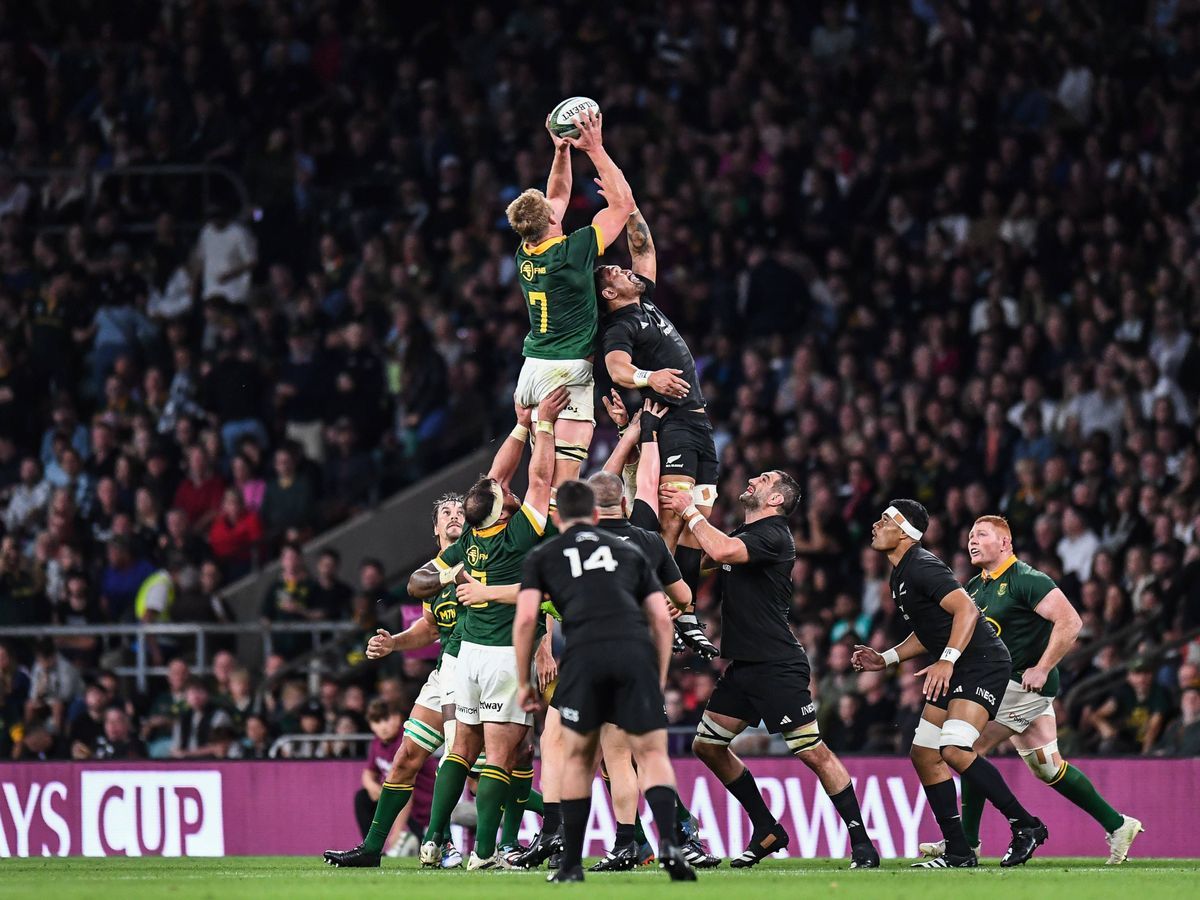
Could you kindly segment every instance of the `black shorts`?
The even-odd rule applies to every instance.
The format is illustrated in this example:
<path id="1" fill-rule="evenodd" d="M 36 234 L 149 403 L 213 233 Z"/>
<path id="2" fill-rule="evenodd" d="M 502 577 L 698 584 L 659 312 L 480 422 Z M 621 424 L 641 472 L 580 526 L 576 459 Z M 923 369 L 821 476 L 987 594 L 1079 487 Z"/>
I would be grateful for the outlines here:
<path id="1" fill-rule="evenodd" d="M 763 722 L 770 733 L 790 732 L 799 726 L 811 723 L 816 717 L 815 705 L 810 694 L 810 666 L 805 653 L 793 658 L 763 662 L 733 661 L 719 678 L 708 701 L 706 711 L 748 722 L 752 726 Z"/>
<path id="2" fill-rule="evenodd" d="M 949 685 L 949 692 L 929 704 L 941 709 L 946 710 L 950 701 L 960 699 L 970 700 L 986 708 L 989 721 L 994 719 L 1011 677 L 1012 668 L 1011 661 L 1007 656 L 990 658 L 973 654 L 964 654 L 956 664 Z"/>
<path id="3" fill-rule="evenodd" d="M 672 409 L 667 415 L 659 427 L 658 440 L 661 463 L 661 475 L 666 476 L 684 476 L 692 478 L 697 485 L 716 485 L 718 475 L 718 462 L 711 422 L 705 412 Z"/>
<path id="4" fill-rule="evenodd" d="M 554 702 L 564 726 L 582 734 L 596 731 L 605 723 L 611 723 L 633 734 L 642 734 L 667 727 L 665 703 L 659 680 L 658 663 L 654 649 L 648 642 L 639 640 L 623 642 L 600 641 L 575 647 L 568 646 L 561 664 Z"/>

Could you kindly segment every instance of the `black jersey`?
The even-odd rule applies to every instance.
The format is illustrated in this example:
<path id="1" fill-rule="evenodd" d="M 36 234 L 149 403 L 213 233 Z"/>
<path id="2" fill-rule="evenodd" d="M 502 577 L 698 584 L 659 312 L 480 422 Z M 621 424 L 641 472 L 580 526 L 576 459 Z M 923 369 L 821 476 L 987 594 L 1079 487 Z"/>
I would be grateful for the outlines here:
<path id="1" fill-rule="evenodd" d="M 948 566 L 925 548 L 915 544 L 893 569 L 890 578 L 891 591 L 898 608 L 925 649 L 934 657 L 940 657 L 951 635 L 953 616 L 939 605 L 950 592 L 963 588 Z M 990 656 L 1000 653 L 1007 657 L 1007 652 L 992 626 L 976 608 L 977 621 L 968 644 L 963 650 L 964 658 L 973 651 Z"/>
<path id="2" fill-rule="evenodd" d="M 682 580 L 682 575 L 662 536 L 657 531 L 634 525 L 631 519 L 613 518 L 599 520 L 597 527 L 622 540 L 631 542 L 642 551 L 659 581 L 664 586 Z"/>
<path id="3" fill-rule="evenodd" d="M 629 522 L 636 527 L 656 534 L 662 531 L 660 518 L 658 514 L 646 501 L 635 498 L 629 517 Z"/>
<path id="4" fill-rule="evenodd" d="M 642 601 L 650 594 L 663 589 L 646 557 L 632 540 L 622 540 L 607 530 L 577 524 L 562 534 L 543 542 L 526 556 L 522 577 L 522 589 L 535 588 L 548 596 L 562 616 L 564 636 L 570 649 L 591 642 L 636 640 L 652 643 Z"/>
<path id="5" fill-rule="evenodd" d="M 722 564 L 719 585 L 722 608 L 721 653 L 724 658 L 748 661 L 771 661 L 803 656 L 803 650 L 787 624 L 793 598 L 792 571 L 796 556 L 794 541 L 786 521 L 782 516 L 774 515 L 739 527 L 731 535 L 746 544 L 749 557 L 745 564 Z"/>
<path id="6" fill-rule="evenodd" d="M 631 304 L 609 314 L 601 324 L 602 342 L 602 354 L 620 350 L 628 352 L 635 367 L 652 371 L 665 368 L 679 369 L 690 387 L 688 395 L 683 398 L 664 396 L 648 388 L 642 389 L 642 395 L 673 408 L 701 410 L 706 404 L 698 383 L 694 359 L 686 343 L 673 324 L 652 302 L 655 285 L 650 279 L 638 275 L 639 280 L 646 286 L 640 303 Z"/>

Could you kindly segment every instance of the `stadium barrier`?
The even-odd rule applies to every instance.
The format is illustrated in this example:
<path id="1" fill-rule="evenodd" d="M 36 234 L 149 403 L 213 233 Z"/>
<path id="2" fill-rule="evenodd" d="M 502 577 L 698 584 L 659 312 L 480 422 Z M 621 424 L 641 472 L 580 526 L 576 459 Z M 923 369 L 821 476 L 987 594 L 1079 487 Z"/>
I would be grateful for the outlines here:
<path id="1" fill-rule="evenodd" d="M 319 855 L 325 848 L 354 846 L 358 841 L 351 800 L 359 785 L 363 761 L 272 761 L 214 763 L 14 763 L 0 768 L 0 856 L 134 856 Z M 1200 857 L 1200 835 L 1195 827 L 1195 800 L 1200 794 L 1200 760 L 1109 759 L 1084 760 L 1083 768 L 1115 806 L 1141 818 L 1147 830 L 1134 847 L 1138 857 Z M 855 780 L 866 825 L 884 857 L 915 857 L 919 841 L 939 837 L 921 788 L 908 761 L 901 758 L 847 757 L 845 762 Z M 793 758 L 749 760 L 768 804 L 793 836 L 789 855 L 803 857 L 845 857 L 848 851 L 846 831 L 831 803 L 809 770 Z M 1028 807 L 1046 821 L 1051 836 L 1042 854 L 1058 856 L 1105 856 L 1107 851 L 1100 826 L 1036 780 L 1018 759 L 1004 758 L 996 762 Z M 681 794 L 699 820 L 713 853 L 725 856 L 741 851 L 748 836 L 748 821 L 720 784 L 694 759 L 675 760 Z M 585 851 L 595 856 L 612 844 L 616 829 L 600 779 L 596 779 Z M 994 810 L 984 814 L 984 855 L 999 856 L 1008 843 L 1007 825 Z M 527 814 L 521 839 L 531 839 L 537 819 Z"/>

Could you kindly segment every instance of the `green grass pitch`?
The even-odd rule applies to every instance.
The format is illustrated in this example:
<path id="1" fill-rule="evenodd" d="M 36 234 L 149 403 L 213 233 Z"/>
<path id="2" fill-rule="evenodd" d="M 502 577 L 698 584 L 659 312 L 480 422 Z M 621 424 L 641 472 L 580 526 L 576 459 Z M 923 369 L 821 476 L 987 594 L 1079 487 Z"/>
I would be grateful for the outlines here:
<path id="1" fill-rule="evenodd" d="M 975 871 L 912 871 L 907 860 L 887 860 L 879 871 L 849 871 L 842 860 L 770 860 L 749 871 L 729 870 L 727 861 L 719 869 L 702 872 L 696 884 L 673 884 L 658 870 L 589 876 L 583 886 L 545 885 L 545 872 L 481 872 L 420 870 L 415 860 L 385 860 L 383 868 L 372 870 L 334 870 L 313 857 L 249 857 L 208 859 L 127 858 L 123 859 L 43 858 L 6 860 L 1 864 L 0 897 L 105 900 L 109 898 L 175 898 L 179 900 L 247 898 L 302 900 L 381 898 L 412 900 L 463 898 L 503 900 L 563 892 L 591 897 L 745 900 L 752 893 L 757 900 L 788 896 L 882 900 L 974 900 L 980 898 L 1083 900 L 1197 897 L 1200 860 L 1132 859 L 1120 867 L 1105 867 L 1100 859 L 1036 858 L 1022 869 L 1002 870 L 994 858 Z"/>

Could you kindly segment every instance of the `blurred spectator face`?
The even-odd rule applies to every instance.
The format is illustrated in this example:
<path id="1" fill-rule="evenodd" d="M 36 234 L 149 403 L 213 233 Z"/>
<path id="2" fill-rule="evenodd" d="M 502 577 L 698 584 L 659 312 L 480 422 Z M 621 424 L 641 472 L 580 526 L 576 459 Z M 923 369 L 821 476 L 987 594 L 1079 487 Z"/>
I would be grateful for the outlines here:
<path id="1" fill-rule="evenodd" d="M 319 698 L 321 705 L 327 709 L 336 709 L 339 705 L 340 688 L 336 682 L 326 681 L 321 684 Z"/>
<path id="2" fill-rule="evenodd" d="M 286 662 L 285 658 L 278 654 L 270 654 L 264 662 L 263 674 L 265 679 L 271 678 L 282 669 Z"/>
<path id="3" fill-rule="evenodd" d="M 379 720 L 368 723 L 371 730 L 380 741 L 387 743 L 393 741 L 400 732 L 403 726 L 403 719 L 398 713 Z"/>
<path id="4" fill-rule="evenodd" d="M 387 678 L 380 681 L 378 685 L 378 690 L 379 698 L 387 702 L 399 704 L 404 700 L 403 690 L 399 681 L 394 678 Z"/>
<path id="5" fill-rule="evenodd" d="M 847 724 L 852 723 L 857 715 L 859 707 L 859 699 L 853 694 L 844 694 L 839 698 L 838 707 L 838 715 L 841 720 Z"/>
<path id="6" fill-rule="evenodd" d="M 282 481 L 287 482 L 294 478 L 295 472 L 295 464 L 291 454 L 286 450 L 282 449 L 276 452 L 274 459 L 274 466 L 277 477 Z"/>
<path id="7" fill-rule="evenodd" d="M 229 489 L 223 494 L 222 513 L 228 521 L 235 522 L 241 518 L 245 511 L 244 501 L 241 492 L 235 489 Z"/>
<path id="8" fill-rule="evenodd" d="M 31 457 L 27 457 L 22 461 L 20 469 L 20 478 L 22 483 L 28 487 L 32 487 L 41 481 L 41 466 L 37 459 Z"/>
<path id="9" fill-rule="evenodd" d="M 840 642 L 830 647 L 829 658 L 829 668 L 831 672 L 840 674 L 849 671 L 851 655 L 849 647 L 845 644 Z"/>
<path id="10" fill-rule="evenodd" d="M 336 577 L 339 563 L 337 557 L 330 553 L 322 553 L 319 557 L 317 563 L 317 577 L 324 583 L 331 583 Z"/>
<path id="11" fill-rule="evenodd" d="M 168 664 L 166 677 L 170 689 L 172 693 L 178 695 L 184 690 L 184 686 L 190 675 L 190 670 L 186 662 L 178 658 L 173 660 Z"/>
<path id="12" fill-rule="evenodd" d="M 85 691 L 85 704 L 88 714 L 95 718 L 100 718 L 105 707 L 111 699 L 102 685 L 96 684 L 90 684 Z"/>
<path id="13" fill-rule="evenodd" d="M 207 688 L 201 685 L 198 684 L 187 687 L 186 691 L 186 703 L 193 711 L 200 712 L 207 706 L 209 698 L 209 693 Z"/>
<path id="14" fill-rule="evenodd" d="M 249 697 L 251 693 L 251 679 L 248 671 L 244 669 L 235 669 L 230 674 L 228 680 L 228 687 L 229 695 L 235 700 L 240 701 Z"/>
<path id="15" fill-rule="evenodd" d="M 373 595 L 382 590 L 384 582 L 384 574 L 381 568 L 377 565 L 373 563 L 367 563 L 362 566 L 360 570 L 360 584 L 361 590 L 369 595 Z"/>
<path id="16" fill-rule="evenodd" d="M 1147 668 L 1138 668 L 1130 670 L 1127 674 L 1127 681 L 1130 686 L 1138 697 L 1145 697 L 1149 692 L 1152 682 L 1153 676 L 1151 671 Z"/>
<path id="17" fill-rule="evenodd" d="M 199 574 L 199 585 L 201 592 L 207 595 L 211 595 L 215 593 L 220 589 L 222 581 L 222 574 L 220 568 L 215 562 L 209 560 L 204 562 L 201 566 Z"/>
<path id="18" fill-rule="evenodd" d="M 1180 703 L 1182 716 L 1184 723 L 1189 725 L 1200 721 L 1200 690 L 1194 689 L 1189 689 L 1182 694 Z"/>
<path id="19" fill-rule="evenodd" d="M 129 717 L 124 710 L 118 707 L 109 707 L 105 713 L 104 720 L 104 731 L 106 739 L 113 744 L 121 744 L 129 741 L 131 733 Z"/>
<path id="20" fill-rule="evenodd" d="M 683 720 L 685 713 L 682 695 L 677 689 L 668 689 L 664 694 L 667 718 L 669 723 L 674 724 L 678 723 Z"/>
<path id="21" fill-rule="evenodd" d="M 219 687 L 227 686 L 236 664 L 233 654 L 226 650 L 220 650 L 212 657 L 211 670 L 213 678 Z"/>
<path id="22" fill-rule="evenodd" d="M 298 581 L 304 574 L 304 565 L 302 555 L 296 547 L 286 546 L 281 553 L 280 560 L 281 572 L 286 581 Z"/>
<path id="23" fill-rule="evenodd" d="M 188 533 L 188 521 L 187 514 L 182 509 L 174 508 L 167 513 L 166 520 L 166 526 L 168 534 L 173 538 L 177 540 L 182 540 L 186 538 Z"/>
<path id="24" fill-rule="evenodd" d="M 251 716 L 247 718 L 245 725 L 245 731 L 247 739 L 252 745 L 263 745 L 268 741 L 269 732 L 266 724 L 262 718 L 258 716 Z"/>

